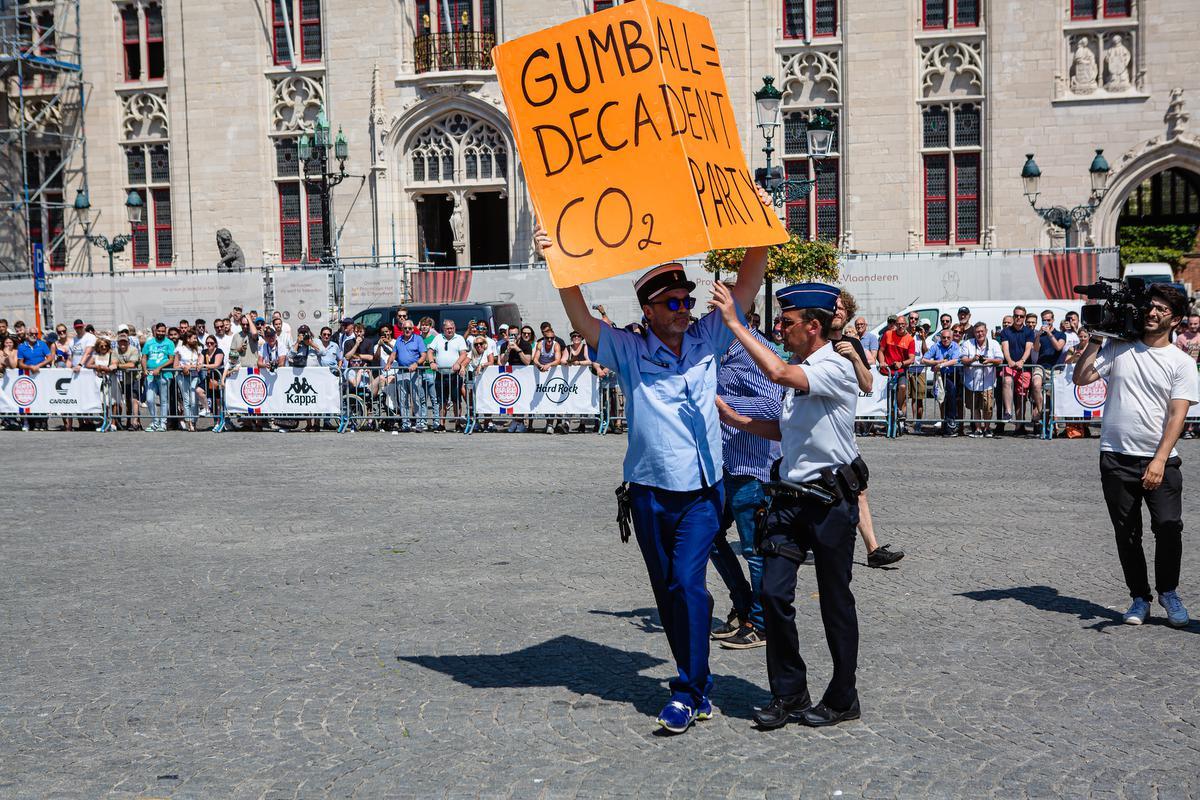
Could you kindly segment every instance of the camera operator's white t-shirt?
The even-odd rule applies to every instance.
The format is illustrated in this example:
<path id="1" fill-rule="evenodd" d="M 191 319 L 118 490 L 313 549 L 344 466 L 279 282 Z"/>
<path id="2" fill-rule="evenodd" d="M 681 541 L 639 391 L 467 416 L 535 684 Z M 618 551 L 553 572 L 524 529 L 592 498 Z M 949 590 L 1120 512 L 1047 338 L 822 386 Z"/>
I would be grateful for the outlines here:
<path id="1" fill-rule="evenodd" d="M 1167 417 L 1169 401 L 1183 399 L 1194 405 L 1200 402 L 1200 381 L 1195 364 L 1184 352 L 1173 346 L 1150 348 L 1140 341 L 1131 343 L 1107 340 L 1101 349 L 1095 362 L 1096 371 L 1108 381 L 1104 408 L 1100 450 L 1144 457 L 1153 457 L 1161 440 Z M 1170 456 L 1177 456 L 1173 448 Z"/>

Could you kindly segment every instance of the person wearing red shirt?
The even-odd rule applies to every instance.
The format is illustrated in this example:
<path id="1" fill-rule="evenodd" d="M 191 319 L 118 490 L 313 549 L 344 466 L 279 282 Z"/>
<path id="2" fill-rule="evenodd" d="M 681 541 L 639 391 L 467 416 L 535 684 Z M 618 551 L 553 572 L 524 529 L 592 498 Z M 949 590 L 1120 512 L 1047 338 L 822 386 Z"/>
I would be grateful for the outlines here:
<path id="1" fill-rule="evenodd" d="M 902 420 L 906 406 L 906 381 L 902 379 L 908 367 L 912 365 L 915 357 L 915 341 L 907 331 L 906 319 L 891 314 L 888 318 L 888 327 L 880 338 L 880 343 L 876 358 L 881 372 L 886 375 L 900 375 L 901 379 L 896 381 L 897 404 Z"/>

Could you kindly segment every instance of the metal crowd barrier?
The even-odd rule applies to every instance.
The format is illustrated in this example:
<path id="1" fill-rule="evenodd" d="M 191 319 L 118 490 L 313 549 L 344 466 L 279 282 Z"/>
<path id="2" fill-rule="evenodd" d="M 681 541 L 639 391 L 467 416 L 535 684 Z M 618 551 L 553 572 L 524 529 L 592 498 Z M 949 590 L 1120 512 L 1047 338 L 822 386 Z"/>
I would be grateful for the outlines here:
<path id="1" fill-rule="evenodd" d="M 892 438 L 908 433 L 939 433 L 943 435 L 966 435 L 974 431 L 982 433 L 998 431 L 1002 425 L 1006 434 L 1023 428 L 1042 439 L 1052 438 L 1053 369 L 1027 365 L 1017 371 L 1002 366 L 974 366 L 962 364 L 935 370 L 931 368 L 914 368 L 889 376 L 887 391 L 887 437 Z M 968 388 L 984 370 L 992 371 L 992 387 L 975 391 Z M 1011 418 L 1007 410 L 1006 395 L 1011 392 Z M 937 399 L 939 383 L 943 393 L 943 399 Z M 902 386 L 905 397 L 901 405 Z"/>

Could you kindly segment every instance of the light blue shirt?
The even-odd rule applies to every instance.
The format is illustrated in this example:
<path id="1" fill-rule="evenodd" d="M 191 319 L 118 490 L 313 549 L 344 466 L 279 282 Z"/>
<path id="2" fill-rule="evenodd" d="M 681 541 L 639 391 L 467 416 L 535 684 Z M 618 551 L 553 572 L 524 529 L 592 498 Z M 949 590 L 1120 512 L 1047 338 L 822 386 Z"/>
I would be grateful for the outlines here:
<path id="1" fill-rule="evenodd" d="M 597 360 L 614 370 L 626 398 L 628 443 L 623 472 L 625 481 L 673 491 L 691 491 L 716 484 L 722 477 L 722 431 L 715 402 L 719 361 L 734 339 L 718 313 L 710 312 L 689 328 L 682 339 L 681 355 L 677 356 L 650 330 L 643 336 L 601 325 Z"/>

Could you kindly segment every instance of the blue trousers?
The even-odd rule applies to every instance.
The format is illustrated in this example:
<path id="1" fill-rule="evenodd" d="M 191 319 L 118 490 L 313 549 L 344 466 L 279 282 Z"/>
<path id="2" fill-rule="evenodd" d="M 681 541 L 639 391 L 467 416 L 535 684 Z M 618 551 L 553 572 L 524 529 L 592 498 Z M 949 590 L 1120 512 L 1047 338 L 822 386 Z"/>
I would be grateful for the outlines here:
<path id="1" fill-rule="evenodd" d="M 721 522 L 724 500 L 723 484 L 719 482 L 713 486 L 692 491 L 671 491 L 634 483 L 629 486 L 635 534 L 647 568 L 657 607 L 678 671 L 678 677 L 670 682 L 672 697 L 694 708 L 711 690 L 712 680 L 709 668 L 709 645 L 713 600 L 706 587 L 706 572 L 709 555 Z"/>
<path id="2" fill-rule="evenodd" d="M 710 557 L 716 570 L 729 590 L 731 602 L 743 622 L 747 621 L 760 631 L 764 630 L 765 625 L 760 597 L 763 571 L 763 559 L 754 551 L 755 515 L 764 498 L 761 482 L 752 476 L 732 475 L 726 471 L 723 482 L 726 496 L 722 529 L 726 529 L 732 524 L 736 524 L 739 536 L 739 549 L 746 561 L 749 574 L 748 582 L 735 555 L 723 533 L 718 533 Z"/>

